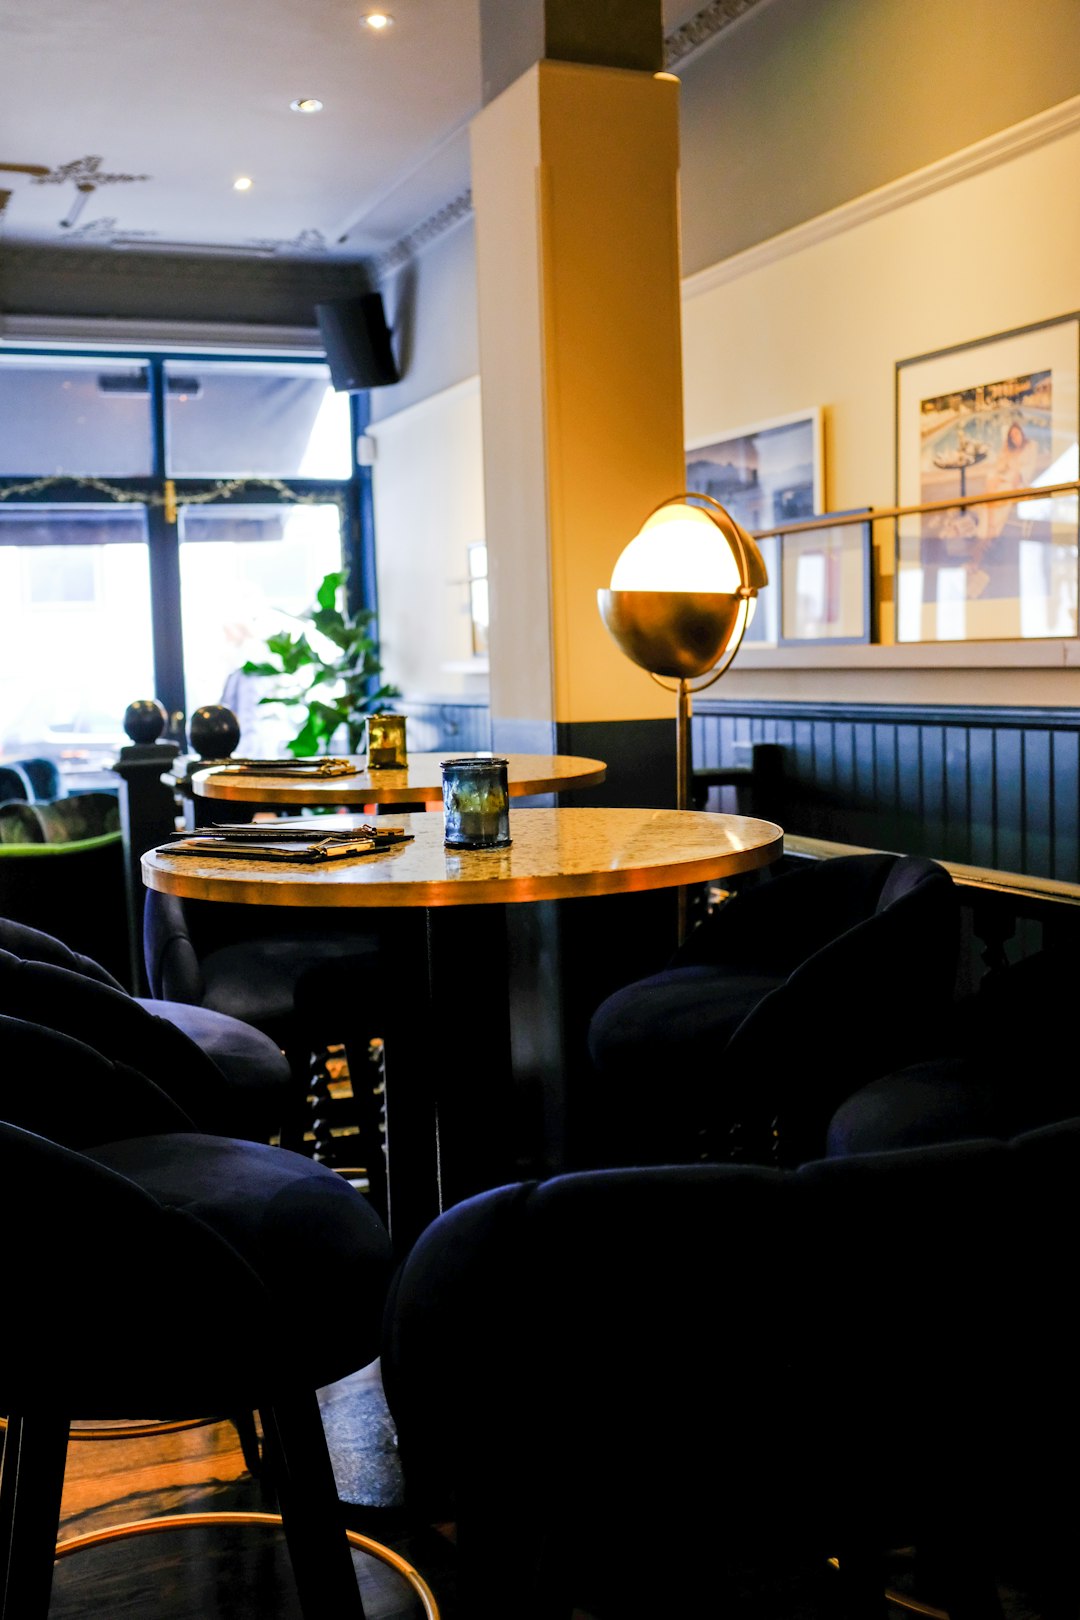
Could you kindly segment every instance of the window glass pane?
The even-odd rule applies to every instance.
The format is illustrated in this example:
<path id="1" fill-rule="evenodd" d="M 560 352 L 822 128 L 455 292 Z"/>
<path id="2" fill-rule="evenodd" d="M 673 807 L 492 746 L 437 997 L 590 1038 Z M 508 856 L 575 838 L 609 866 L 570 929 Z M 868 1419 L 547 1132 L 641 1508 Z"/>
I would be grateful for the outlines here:
<path id="1" fill-rule="evenodd" d="M 201 705 L 222 702 L 236 713 L 242 729 L 237 753 L 252 756 L 277 755 L 301 726 L 303 711 L 282 711 L 258 704 L 268 682 L 239 674 L 245 660 L 266 658 L 265 638 L 283 628 L 297 633 L 302 627 L 292 615 L 304 615 L 313 604 L 322 577 L 342 567 L 339 511 L 335 504 L 234 507 L 192 506 L 180 509 L 180 562 L 185 681 L 189 713 Z"/>
<path id="2" fill-rule="evenodd" d="M 148 556 L 144 510 L 141 506 L 0 508 L 0 755 L 11 757 L 42 755 L 57 759 L 66 774 L 100 771 L 115 759 L 117 748 L 128 741 L 121 726 L 125 708 L 135 698 L 153 695 Z"/>
<path id="3" fill-rule="evenodd" d="M 98 558 L 90 548 L 42 546 L 28 551 L 25 560 L 29 601 L 35 605 L 70 603 L 92 603 L 96 600 L 98 584 Z"/>
<path id="4" fill-rule="evenodd" d="M 248 476 L 347 479 L 351 474 L 349 395 L 333 391 L 326 365 L 242 362 L 222 363 L 167 361 L 165 398 L 168 471 L 173 477 L 225 477 Z"/>
<path id="5" fill-rule="evenodd" d="M 489 603 L 487 546 L 483 541 L 468 546 L 469 589 L 473 655 L 477 657 L 487 657 L 489 650 Z"/>
<path id="6" fill-rule="evenodd" d="M 152 443 L 147 367 L 137 359 L 127 360 L 0 356 L 0 475 L 150 476 Z"/>

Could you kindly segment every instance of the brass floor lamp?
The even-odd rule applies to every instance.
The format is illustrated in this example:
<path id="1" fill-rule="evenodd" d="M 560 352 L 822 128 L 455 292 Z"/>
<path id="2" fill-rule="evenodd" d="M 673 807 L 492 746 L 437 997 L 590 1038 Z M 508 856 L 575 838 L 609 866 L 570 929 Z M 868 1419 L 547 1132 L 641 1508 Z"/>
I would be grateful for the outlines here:
<path id="1" fill-rule="evenodd" d="M 728 669 L 739 648 L 759 590 L 768 583 L 767 570 L 756 542 L 714 498 L 694 491 L 670 497 L 654 509 L 615 563 L 609 588 L 597 591 L 602 621 L 621 651 L 666 690 L 676 692 L 677 808 L 691 808 L 690 728 L 692 695 L 709 687 Z M 680 890 L 679 939 L 686 937 L 685 893 Z"/>

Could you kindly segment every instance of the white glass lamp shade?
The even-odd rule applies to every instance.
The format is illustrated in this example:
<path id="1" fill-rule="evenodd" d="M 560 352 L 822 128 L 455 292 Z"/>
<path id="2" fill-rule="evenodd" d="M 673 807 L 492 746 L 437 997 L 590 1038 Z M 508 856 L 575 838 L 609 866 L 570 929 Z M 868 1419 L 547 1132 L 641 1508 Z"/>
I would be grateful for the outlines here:
<path id="1" fill-rule="evenodd" d="M 610 587 L 614 592 L 627 590 L 704 593 L 735 593 L 741 584 L 738 562 L 727 537 L 706 510 L 688 505 L 667 505 L 652 513 L 615 562 Z"/>
<path id="2" fill-rule="evenodd" d="M 615 562 L 610 587 L 597 593 L 602 622 L 626 656 L 655 675 L 684 679 L 699 677 L 714 669 L 729 651 L 732 656 L 741 641 L 758 590 L 767 583 L 767 571 L 756 543 L 719 504 L 702 495 L 670 499 L 654 510 Z M 704 507 L 691 504 L 694 499 L 709 502 Z"/>

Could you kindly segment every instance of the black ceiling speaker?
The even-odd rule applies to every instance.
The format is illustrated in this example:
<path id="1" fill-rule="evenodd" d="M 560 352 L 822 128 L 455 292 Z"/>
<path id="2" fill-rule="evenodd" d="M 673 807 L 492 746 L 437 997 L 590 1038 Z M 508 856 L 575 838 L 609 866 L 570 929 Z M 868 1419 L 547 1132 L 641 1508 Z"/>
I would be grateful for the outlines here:
<path id="1" fill-rule="evenodd" d="M 335 391 L 354 391 L 392 384 L 400 381 L 400 374 L 394 357 L 381 294 L 372 291 L 354 298 L 316 304 L 316 314 Z"/>

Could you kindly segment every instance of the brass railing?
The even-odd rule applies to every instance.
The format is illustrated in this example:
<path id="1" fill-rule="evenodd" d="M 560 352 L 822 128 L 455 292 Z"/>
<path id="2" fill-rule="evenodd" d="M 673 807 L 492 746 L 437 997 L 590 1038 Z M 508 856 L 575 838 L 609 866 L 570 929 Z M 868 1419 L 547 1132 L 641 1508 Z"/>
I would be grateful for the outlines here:
<path id="1" fill-rule="evenodd" d="M 1029 486 L 1005 492 L 1000 491 L 914 504 L 873 507 L 830 515 L 826 514 L 749 531 L 755 540 L 827 528 L 936 513 L 979 505 L 1010 505 L 1030 499 L 1043 500 L 1053 496 L 1080 493 L 1080 479 L 1039 486 Z"/>

